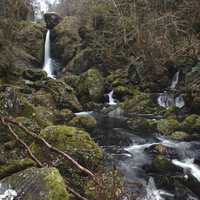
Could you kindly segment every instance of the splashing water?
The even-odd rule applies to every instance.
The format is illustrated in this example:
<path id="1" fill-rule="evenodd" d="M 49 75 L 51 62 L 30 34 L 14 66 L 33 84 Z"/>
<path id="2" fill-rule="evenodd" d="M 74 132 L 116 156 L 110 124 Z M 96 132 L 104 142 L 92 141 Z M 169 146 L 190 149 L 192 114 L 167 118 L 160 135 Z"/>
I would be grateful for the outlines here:
<path id="1" fill-rule="evenodd" d="M 160 96 L 158 98 L 158 103 L 161 107 L 168 108 L 174 105 L 174 96 L 169 94 L 165 91 L 164 93 L 160 94 Z"/>
<path id="2" fill-rule="evenodd" d="M 53 78 L 54 78 L 54 76 L 52 70 L 52 61 L 50 55 L 50 30 L 48 30 L 46 35 L 45 44 L 45 50 L 44 59 L 44 63 L 43 70 L 47 72 L 48 77 Z"/>
<path id="3" fill-rule="evenodd" d="M 173 164 L 178 166 L 184 169 L 185 170 L 189 171 L 200 183 L 200 168 L 195 164 L 194 163 L 194 159 L 184 159 L 183 161 L 173 160 L 172 161 Z"/>
<path id="4" fill-rule="evenodd" d="M 183 97 L 184 96 L 180 95 L 179 96 L 175 98 L 175 103 L 176 107 L 181 108 L 185 106 L 185 102 Z"/>
<path id="5" fill-rule="evenodd" d="M 114 91 L 112 90 L 109 94 L 108 92 L 109 101 L 109 105 L 117 105 L 117 104 L 114 99 L 113 96 Z"/>
<path id="6" fill-rule="evenodd" d="M 2 187 L 2 185 L 0 182 L 0 200 L 15 200 L 13 199 L 17 196 L 17 192 L 15 190 L 9 189 L 4 190 Z"/>
<path id="7" fill-rule="evenodd" d="M 140 200 L 165 200 L 161 195 L 169 196 L 173 197 L 173 195 L 169 193 L 162 190 L 157 189 L 153 178 L 151 177 L 150 176 L 149 180 L 146 190 L 146 196 Z"/>

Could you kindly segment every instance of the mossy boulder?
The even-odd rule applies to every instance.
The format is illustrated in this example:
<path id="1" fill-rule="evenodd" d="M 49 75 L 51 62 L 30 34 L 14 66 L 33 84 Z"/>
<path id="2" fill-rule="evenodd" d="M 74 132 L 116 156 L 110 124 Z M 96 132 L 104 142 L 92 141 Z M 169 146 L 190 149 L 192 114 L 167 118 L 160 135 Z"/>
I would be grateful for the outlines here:
<path id="1" fill-rule="evenodd" d="M 56 107 L 60 109 L 64 109 L 66 108 L 76 112 L 78 112 L 82 110 L 82 107 L 77 98 L 75 94 L 75 92 L 72 87 L 71 87 L 62 81 L 60 80 L 54 80 L 52 79 L 47 82 L 45 87 L 46 91 L 50 93 L 54 99 L 55 103 L 56 103 Z"/>
<path id="2" fill-rule="evenodd" d="M 114 94 L 117 98 L 118 99 L 120 100 L 126 97 L 131 95 L 132 93 L 132 91 L 127 87 L 129 86 L 123 86 L 121 85 L 114 88 Z"/>
<path id="3" fill-rule="evenodd" d="M 47 73 L 45 71 L 38 69 L 28 69 L 24 71 L 23 74 L 23 78 L 28 80 L 33 81 L 43 80 L 47 79 Z"/>
<path id="4" fill-rule="evenodd" d="M 142 117 L 131 117 L 133 118 L 129 118 L 127 122 L 128 123 L 128 127 L 134 130 L 134 131 L 143 132 L 152 132 L 156 130 L 157 121 L 156 120 L 146 119 Z"/>
<path id="5" fill-rule="evenodd" d="M 88 133 L 84 131 L 77 128 L 61 125 L 59 126 L 51 126 L 47 127 L 41 131 L 40 136 L 59 149 L 65 152 L 66 152 L 73 157 L 73 158 L 84 166 L 89 168 L 90 169 L 94 169 L 99 164 L 101 159 L 102 159 L 102 150 L 98 146 L 90 137 Z M 54 162 L 56 161 L 58 168 L 62 171 L 69 170 L 69 163 L 65 161 L 61 158 L 58 159 L 58 157 L 54 155 L 50 155 L 49 153 L 46 153 L 44 146 L 40 146 L 39 144 L 35 143 L 31 146 L 32 151 L 36 154 L 41 161 L 50 162 Z"/>
<path id="6" fill-rule="evenodd" d="M 90 131 L 94 130 L 97 124 L 96 119 L 92 116 L 89 115 L 85 116 L 77 116 L 72 119 L 68 124 L 71 126 L 78 127 L 78 128 L 82 128 L 90 132 Z"/>
<path id="7" fill-rule="evenodd" d="M 52 94 L 44 90 L 40 90 L 32 94 L 32 100 L 31 98 L 32 103 L 36 106 L 41 106 L 45 107 L 49 109 L 55 109 L 56 107 L 56 103 Z"/>
<path id="8" fill-rule="evenodd" d="M 161 155 L 157 155 L 159 156 L 156 156 L 152 162 L 151 169 L 152 171 L 157 172 L 166 173 L 170 173 L 176 170 L 176 168 L 171 162 L 171 161 L 166 158 L 164 157 L 166 156 Z"/>
<path id="9" fill-rule="evenodd" d="M 151 114 L 157 112 L 158 109 L 157 108 L 155 105 L 155 104 L 152 99 L 148 93 L 142 93 L 138 91 L 134 91 L 134 95 L 122 103 L 122 108 L 126 111 L 124 112 L 131 113 L 136 113 L 143 114 L 141 113 L 147 114 Z"/>
<path id="10" fill-rule="evenodd" d="M 91 69 L 89 70 L 81 76 L 79 84 L 78 92 L 78 96 L 80 97 L 83 102 L 87 102 L 91 100 L 92 101 L 98 102 L 99 101 L 103 98 L 105 88 L 104 87 L 104 79 L 101 74 L 97 69 Z"/>
<path id="11" fill-rule="evenodd" d="M 186 131 L 191 132 L 189 133 L 195 132 L 200 130 L 200 116 L 195 114 L 194 114 L 187 116 L 184 120 L 181 125 L 183 130 Z"/>
<path id="12" fill-rule="evenodd" d="M 54 114 L 54 120 L 55 124 L 66 124 L 75 117 L 75 115 L 71 110 L 67 109 L 63 109 L 59 111 L 55 111 Z"/>
<path id="13" fill-rule="evenodd" d="M 5 113 L 15 116 L 17 116 L 32 117 L 36 110 L 35 109 L 34 105 L 32 104 L 19 92 L 18 88 L 15 87 L 5 86 L 0 94 L 0 109 L 2 113 L 7 114 Z"/>
<path id="14" fill-rule="evenodd" d="M 188 133 L 180 131 L 175 131 L 177 132 L 172 133 L 170 136 L 171 139 L 183 141 L 184 140 L 188 140 L 190 136 Z"/>
<path id="15" fill-rule="evenodd" d="M 163 119 L 158 121 L 157 128 L 160 133 L 164 135 L 169 135 L 176 131 L 180 128 L 180 123 L 174 118 L 166 118 L 168 119 Z"/>
<path id="16" fill-rule="evenodd" d="M 36 164 L 35 162 L 29 159 L 24 159 L 26 160 L 12 160 L 8 162 L 4 163 L 1 163 L 0 166 L 0 179 L 4 178 L 5 177 L 9 176 L 20 171 L 22 171 L 28 168 L 35 166 Z"/>
<path id="17" fill-rule="evenodd" d="M 41 128 L 45 128 L 45 127 L 53 125 L 54 117 L 54 112 L 51 110 L 44 107 L 38 106 L 37 108 L 36 106 L 36 111 L 33 116 L 33 118 Z"/>
<path id="18" fill-rule="evenodd" d="M 1 183 L 2 189 L 6 191 L 6 190 L 11 189 L 14 191 L 15 195 L 14 197 L 18 198 L 20 195 L 20 199 L 25 200 L 69 200 L 69 195 L 67 191 L 66 192 L 66 187 L 64 181 L 59 172 L 56 168 L 49 168 L 45 167 L 47 168 L 31 168 L 15 174 L 11 176 L 5 178 L 1 180 Z"/>

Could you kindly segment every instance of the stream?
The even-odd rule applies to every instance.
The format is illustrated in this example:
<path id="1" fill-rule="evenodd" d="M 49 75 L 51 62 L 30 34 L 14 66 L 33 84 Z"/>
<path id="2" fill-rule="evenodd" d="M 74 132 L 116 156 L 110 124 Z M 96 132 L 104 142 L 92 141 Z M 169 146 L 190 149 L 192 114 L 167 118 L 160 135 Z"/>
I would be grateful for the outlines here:
<path id="1" fill-rule="evenodd" d="M 187 181 L 189 176 L 195 181 L 200 182 L 200 167 L 196 163 L 200 158 L 200 142 L 179 142 L 170 140 L 156 133 L 145 133 L 143 132 L 139 133 L 132 130 L 128 129 L 123 117 L 121 118 L 117 117 L 117 118 L 110 117 L 96 113 L 91 113 L 98 120 L 98 126 L 93 136 L 96 140 L 104 149 L 108 155 L 108 166 L 115 165 L 125 178 L 125 183 L 127 191 L 134 194 L 139 194 L 137 200 L 170 200 L 174 199 L 181 200 L 197 200 L 199 199 L 196 194 L 192 191 L 183 197 L 177 193 L 178 189 L 176 188 L 169 188 L 169 186 L 164 187 L 160 187 L 156 180 L 159 175 L 164 176 L 163 174 L 153 173 L 147 173 L 145 167 L 151 164 L 154 156 L 150 150 L 154 146 L 159 144 L 169 148 L 173 152 L 173 156 L 168 158 L 168 159 L 174 166 L 179 168 L 181 172 L 174 174 L 173 172 L 168 174 L 168 176 L 173 176 L 177 175 Z M 126 143 L 131 143 L 128 145 L 124 144 Z M 200 184 L 197 183 L 198 187 Z"/>

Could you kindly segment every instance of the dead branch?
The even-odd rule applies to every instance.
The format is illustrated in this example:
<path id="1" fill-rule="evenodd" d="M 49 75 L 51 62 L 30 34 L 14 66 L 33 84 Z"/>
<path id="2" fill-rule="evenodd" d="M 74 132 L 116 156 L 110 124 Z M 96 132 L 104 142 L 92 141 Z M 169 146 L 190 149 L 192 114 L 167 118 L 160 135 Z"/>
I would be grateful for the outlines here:
<path id="1" fill-rule="evenodd" d="M 88 200 L 88 199 L 84 197 L 71 188 L 72 187 L 67 186 L 67 190 L 79 199 L 82 200 Z"/>
<path id="2" fill-rule="evenodd" d="M 21 139 L 19 137 L 15 132 L 11 126 L 4 121 L 4 118 L 1 117 L 0 119 L 3 125 L 5 125 L 9 130 L 12 135 L 15 139 L 20 145 L 25 146 L 23 147 L 27 150 L 28 154 L 32 160 L 36 162 L 38 166 L 38 167 L 42 167 L 43 166 L 41 162 L 35 157 L 30 149 L 26 143 Z"/>
<path id="3" fill-rule="evenodd" d="M 20 128 L 28 135 L 31 136 L 38 141 L 43 144 L 50 150 L 55 153 L 61 155 L 66 160 L 70 162 L 77 168 L 81 171 L 88 175 L 89 176 L 96 182 L 95 180 L 95 176 L 92 172 L 81 165 L 71 157 L 71 156 L 55 147 L 50 144 L 43 138 L 29 130 L 24 126 L 20 123 L 17 122 L 17 121 L 10 117 L 2 117 L 1 115 L 0 119 L 6 124 L 6 122 L 17 125 Z"/>

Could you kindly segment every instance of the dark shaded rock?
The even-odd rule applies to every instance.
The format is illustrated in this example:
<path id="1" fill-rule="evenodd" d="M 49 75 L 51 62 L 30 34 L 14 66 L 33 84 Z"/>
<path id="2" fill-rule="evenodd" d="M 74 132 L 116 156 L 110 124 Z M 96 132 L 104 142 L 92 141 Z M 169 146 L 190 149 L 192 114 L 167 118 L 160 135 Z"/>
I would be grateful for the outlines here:
<path id="1" fill-rule="evenodd" d="M 47 29 L 52 29 L 61 22 L 62 19 L 61 16 L 60 16 L 56 13 L 45 13 L 44 16 L 44 21 L 45 19 Z"/>

